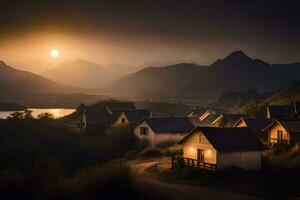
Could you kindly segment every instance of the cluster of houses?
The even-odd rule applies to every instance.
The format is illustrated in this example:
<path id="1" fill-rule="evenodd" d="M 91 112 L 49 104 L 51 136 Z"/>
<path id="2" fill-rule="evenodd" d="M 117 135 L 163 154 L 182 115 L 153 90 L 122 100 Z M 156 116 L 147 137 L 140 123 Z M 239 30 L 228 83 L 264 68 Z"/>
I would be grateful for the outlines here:
<path id="1" fill-rule="evenodd" d="M 113 127 L 128 126 L 132 126 L 134 134 L 140 139 L 148 140 L 149 143 L 154 146 L 167 142 L 182 145 L 183 151 L 183 158 L 187 158 L 189 162 L 195 163 L 215 165 L 219 169 L 235 166 L 248 170 L 257 169 L 261 168 L 262 153 L 266 150 L 266 146 L 272 147 L 276 144 L 291 144 L 300 140 L 300 102 L 295 101 L 291 104 L 287 105 L 273 105 L 267 107 L 267 114 L 264 119 L 254 118 L 245 115 L 237 114 L 225 114 L 221 113 L 217 110 L 210 109 L 202 112 L 193 112 L 185 117 L 154 117 L 150 111 L 136 109 L 133 103 L 107 103 L 106 108 L 107 112 L 114 117 Z"/>

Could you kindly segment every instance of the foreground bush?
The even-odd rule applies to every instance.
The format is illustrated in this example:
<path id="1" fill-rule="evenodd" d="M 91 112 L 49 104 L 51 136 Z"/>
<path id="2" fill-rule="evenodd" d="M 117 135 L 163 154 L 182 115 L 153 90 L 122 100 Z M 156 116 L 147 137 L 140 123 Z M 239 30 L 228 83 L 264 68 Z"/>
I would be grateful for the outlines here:
<path id="1" fill-rule="evenodd" d="M 163 151 L 160 149 L 156 147 L 148 147 L 145 149 L 141 152 L 140 152 L 139 156 L 143 157 L 152 158 L 159 157 L 163 155 Z"/>
<path id="2" fill-rule="evenodd" d="M 183 154 L 183 151 L 181 146 L 172 146 L 164 150 L 164 155 L 167 156 L 177 156 L 177 155 L 179 156 Z"/>

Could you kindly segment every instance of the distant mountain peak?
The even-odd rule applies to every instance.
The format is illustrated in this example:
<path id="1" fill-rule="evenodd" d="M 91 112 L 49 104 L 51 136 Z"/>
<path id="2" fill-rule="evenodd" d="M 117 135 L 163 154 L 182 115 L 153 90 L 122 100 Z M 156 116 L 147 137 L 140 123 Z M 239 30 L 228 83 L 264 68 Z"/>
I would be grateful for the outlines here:
<path id="1" fill-rule="evenodd" d="M 253 59 L 246 55 L 243 51 L 240 50 L 232 52 L 230 55 L 227 56 L 223 59 L 219 59 L 211 65 L 214 67 L 222 65 L 226 65 L 235 66 L 244 65 L 250 62 L 253 62 Z"/>

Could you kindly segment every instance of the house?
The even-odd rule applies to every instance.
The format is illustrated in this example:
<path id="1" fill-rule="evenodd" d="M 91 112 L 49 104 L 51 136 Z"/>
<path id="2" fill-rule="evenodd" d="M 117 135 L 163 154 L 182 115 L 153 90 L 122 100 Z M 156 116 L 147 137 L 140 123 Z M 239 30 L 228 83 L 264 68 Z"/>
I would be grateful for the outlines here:
<path id="1" fill-rule="evenodd" d="M 106 111 L 111 115 L 116 115 L 114 116 L 118 115 L 121 111 L 126 110 L 135 110 L 136 108 L 134 104 L 130 102 L 110 102 L 108 103 L 107 103 L 105 107 L 106 107 Z"/>
<path id="2" fill-rule="evenodd" d="M 193 117 L 200 118 L 200 116 L 202 116 L 207 110 L 207 108 L 205 107 L 194 107 L 193 106 L 192 111 L 188 116 L 189 117 Z"/>
<path id="3" fill-rule="evenodd" d="M 275 144 L 291 144 L 300 141 L 300 121 L 298 120 L 275 120 L 275 121 L 262 130 L 268 134 L 268 144 L 271 146 Z"/>
<path id="4" fill-rule="evenodd" d="M 200 121 L 200 126 L 210 126 L 213 121 L 220 115 L 220 111 L 215 109 L 208 109 L 204 110 L 203 109 L 195 111 L 194 111 L 189 114 L 190 119 L 191 118 L 193 118 L 197 117 Z"/>
<path id="5" fill-rule="evenodd" d="M 215 165 L 218 170 L 221 169 L 227 168 L 232 166 L 236 166 L 246 170 L 254 170 L 261 169 L 261 160 L 262 154 L 264 147 L 256 137 L 252 133 L 251 128 L 229 128 L 207 127 L 196 127 L 186 136 L 177 143 L 183 146 L 183 157 L 191 159 L 198 162 L 210 164 Z"/>
<path id="6" fill-rule="evenodd" d="M 115 121 L 114 121 L 112 126 L 113 126 L 132 125 L 137 123 L 144 119 L 148 118 L 152 116 L 152 114 L 150 111 L 146 110 L 123 110 L 125 111 L 121 111 L 121 113 L 116 117 Z"/>
<path id="7" fill-rule="evenodd" d="M 134 133 L 137 137 L 138 139 L 143 140 L 143 139 L 148 140 L 150 144 L 154 146 L 161 143 L 167 142 L 176 143 L 181 139 L 190 131 L 195 127 L 191 121 L 188 117 L 172 117 L 170 118 L 151 118 L 145 119 L 138 123 L 134 129 Z"/>
<path id="8" fill-rule="evenodd" d="M 288 105 L 271 105 L 267 106 L 267 116 L 265 116 L 269 119 L 292 119 L 297 118 L 298 115 L 299 117 L 300 109 L 300 102 L 294 101 L 292 101 L 294 102 Z"/>
<path id="9" fill-rule="evenodd" d="M 265 119 L 253 118 L 247 117 L 243 117 L 232 127 L 236 127 L 238 128 L 243 127 L 247 127 L 251 129 L 253 133 L 261 138 L 261 139 L 266 140 L 267 138 L 266 134 L 263 134 L 263 129 L 272 123 L 274 121 L 271 119 Z"/>
<path id="10" fill-rule="evenodd" d="M 243 117 L 247 117 L 246 115 L 238 114 L 222 114 L 214 120 L 211 124 L 212 127 L 233 127 L 239 119 Z"/>

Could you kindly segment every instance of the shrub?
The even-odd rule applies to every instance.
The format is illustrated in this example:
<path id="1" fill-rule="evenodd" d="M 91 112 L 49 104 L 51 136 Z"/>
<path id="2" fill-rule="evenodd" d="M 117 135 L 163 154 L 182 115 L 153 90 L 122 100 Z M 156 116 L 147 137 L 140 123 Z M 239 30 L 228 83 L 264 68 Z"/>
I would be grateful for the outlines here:
<path id="1" fill-rule="evenodd" d="M 180 146 L 172 146 L 164 150 L 164 154 L 165 156 L 169 156 L 182 155 L 183 153 L 182 147 Z"/>
<path id="2" fill-rule="evenodd" d="M 143 157 L 152 158 L 159 157 L 163 155 L 163 151 L 160 149 L 156 147 L 148 147 L 145 149 L 141 152 L 140 152 L 139 156 Z"/>

